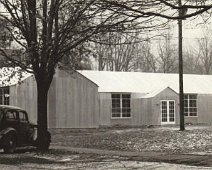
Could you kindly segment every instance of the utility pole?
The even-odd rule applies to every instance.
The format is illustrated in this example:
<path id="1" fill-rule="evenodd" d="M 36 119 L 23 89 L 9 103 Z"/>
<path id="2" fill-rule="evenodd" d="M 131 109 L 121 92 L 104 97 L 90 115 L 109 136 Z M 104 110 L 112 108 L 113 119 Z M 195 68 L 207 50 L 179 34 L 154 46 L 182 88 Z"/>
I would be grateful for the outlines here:
<path id="1" fill-rule="evenodd" d="M 178 25 L 179 33 L 178 37 L 179 41 L 179 96 L 180 110 L 179 108 L 180 112 L 180 131 L 184 131 L 185 130 L 184 119 L 184 100 L 183 83 L 183 65 L 182 48 L 182 18 L 181 18 L 179 19 L 178 20 Z M 181 9 L 179 9 L 179 17 L 181 17 L 185 14 L 183 14 L 183 10 Z M 182 1 L 180 0 L 178 0 L 178 4 L 180 8 L 182 5 Z"/>

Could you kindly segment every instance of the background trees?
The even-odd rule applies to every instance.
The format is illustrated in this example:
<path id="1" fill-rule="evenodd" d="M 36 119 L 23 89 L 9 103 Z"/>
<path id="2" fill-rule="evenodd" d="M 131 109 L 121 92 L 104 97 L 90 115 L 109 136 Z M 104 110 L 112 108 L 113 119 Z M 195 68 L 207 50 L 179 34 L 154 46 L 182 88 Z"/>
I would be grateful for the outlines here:
<path id="1" fill-rule="evenodd" d="M 172 40 L 171 36 L 169 32 L 168 33 L 164 38 L 164 39 L 159 41 L 158 44 L 158 56 L 159 72 L 168 73 L 177 73 L 178 71 L 178 50 L 176 44 L 173 44 L 173 38 Z"/>
<path id="2" fill-rule="evenodd" d="M 138 42 L 138 34 L 134 33 L 132 34 L 128 33 L 116 32 L 118 33 L 113 32 L 113 33 L 109 32 L 104 35 L 104 38 L 99 38 L 98 42 L 95 42 L 94 46 L 95 50 L 94 51 L 94 55 L 98 63 L 98 68 L 99 70 L 118 71 L 130 71 L 134 69 L 133 66 L 134 68 L 135 61 L 138 54 L 138 49 L 139 51 L 137 40 Z"/>
<path id="3" fill-rule="evenodd" d="M 204 37 L 200 39 L 197 40 L 199 48 L 199 61 L 202 66 L 203 70 L 203 73 L 206 74 L 210 74 L 212 70 L 212 39 L 211 41 L 212 36 L 210 32 L 211 31 L 207 31 L 207 33 L 204 33 Z"/>
<path id="4" fill-rule="evenodd" d="M 47 97 L 49 88 L 56 68 L 61 61 L 70 63 L 72 69 L 78 68 L 75 65 L 85 60 L 84 50 L 90 48 L 84 48 L 89 40 L 94 40 L 106 33 L 111 34 L 122 31 L 134 33 L 138 30 L 147 31 L 151 31 L 157 28 L 162 28 L 168 23 L 169 19 L 178 19 L 186 18 L 200 14 L 210 9 L 212 4 L 205 1 L 189 1 L 180 8 L 175 1 L 154 0 L 148 1 L 130 1 L 84 0 L 36 0 L 32 1 L 28 0 L 13 1 L 9 0 L 0 0 L 0 4 L 7 14 L 1 12 L 0 18 L 4 21 L 10 24 L 5 27 L 10 33 L 18 48 L 21 54 L 25 55 L 24 62 L 18 60 L 7 54 L 2 47 L 1 52 L 9 61 L 25 70 L 34 74 L 36 80 L 37 86 L 38 139 L 38 147 L 42 150 L 46 150 L 48 146 L 46 137 L 47 131 Z M 132 56 L 136 56 L 139 60 L 141 58 L 134 50 L 140 48 L 133 43 L 128 43 L 135 40 L 130 37 L 126 37 L 126 45 L 121 46 L 117 45 L 112 48 L 108 45 L 108 50 L 111 54 L 107 60 L 108 67 L 117 70 L 130 70 L 133 65 L 133 61 Z M 155 71 L 155 64 L 148 44 L 141 49 L 146 49 L 142 64 L 145 60 L 148 65 L 142 66 L 144 70 L 149 70 L 150 65 Z M 105 52 L 99 51 L 100 62 L 100 68 L 104 67 L 103 56 Z M 180 17 L 176 14 L 178 10 L 184 11 L 188 9 L 188 13 Z M 117 34 L 111 40 L 119 43 L 121 35 Z M 119 64 L 122 60 L 122 65 Z"/>

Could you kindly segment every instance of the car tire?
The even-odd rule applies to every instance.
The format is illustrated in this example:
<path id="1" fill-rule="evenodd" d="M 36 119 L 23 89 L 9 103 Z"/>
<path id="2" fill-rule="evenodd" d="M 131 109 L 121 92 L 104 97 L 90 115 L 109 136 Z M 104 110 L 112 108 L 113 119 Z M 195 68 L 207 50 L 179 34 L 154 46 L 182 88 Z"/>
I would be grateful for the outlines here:
<path id="1" fill-rule="evenodd" d="M 16 148 L 16 140 L 14 136 L 15 135 L 6 135 L 4 139 L 4 148 L 3 146 L 4 153 L 14 153 L 14 152 Z"/>

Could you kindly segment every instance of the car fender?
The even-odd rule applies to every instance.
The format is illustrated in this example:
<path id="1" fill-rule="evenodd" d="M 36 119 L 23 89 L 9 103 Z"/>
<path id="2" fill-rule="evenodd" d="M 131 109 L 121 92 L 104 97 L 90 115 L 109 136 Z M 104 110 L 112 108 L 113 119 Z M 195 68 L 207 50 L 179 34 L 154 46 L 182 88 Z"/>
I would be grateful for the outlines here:
<path id="1" fill-rule="evenodd" d="M 15 136 L 17 133 L 17 132 L 14 128 L 10 127 L 9 127 L 7 128 L 6 128 L 1 131 L 0 132 L 0 140 L 6 135 L 10 133 L 14 134 Z"/>

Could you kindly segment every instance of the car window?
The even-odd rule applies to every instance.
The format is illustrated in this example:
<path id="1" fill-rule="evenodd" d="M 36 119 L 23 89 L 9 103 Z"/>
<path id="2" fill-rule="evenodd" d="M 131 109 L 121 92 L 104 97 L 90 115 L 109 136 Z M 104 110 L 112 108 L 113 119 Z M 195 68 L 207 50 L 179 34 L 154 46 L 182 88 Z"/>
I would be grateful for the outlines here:
<path id="1" fill-rule="evenodd" d="M 11 110 L 7 111 L 6 115 L 6 119 L 11 120 L 17 120 L 17 113 L 14 111 Z"/>
<path id="2" fill-rule="evenodd" d="M 20 121 L 27 121 L 27 118 L 26 113 L 25 113 L 21 111 L 19 111 L 19 117 Z"/>

